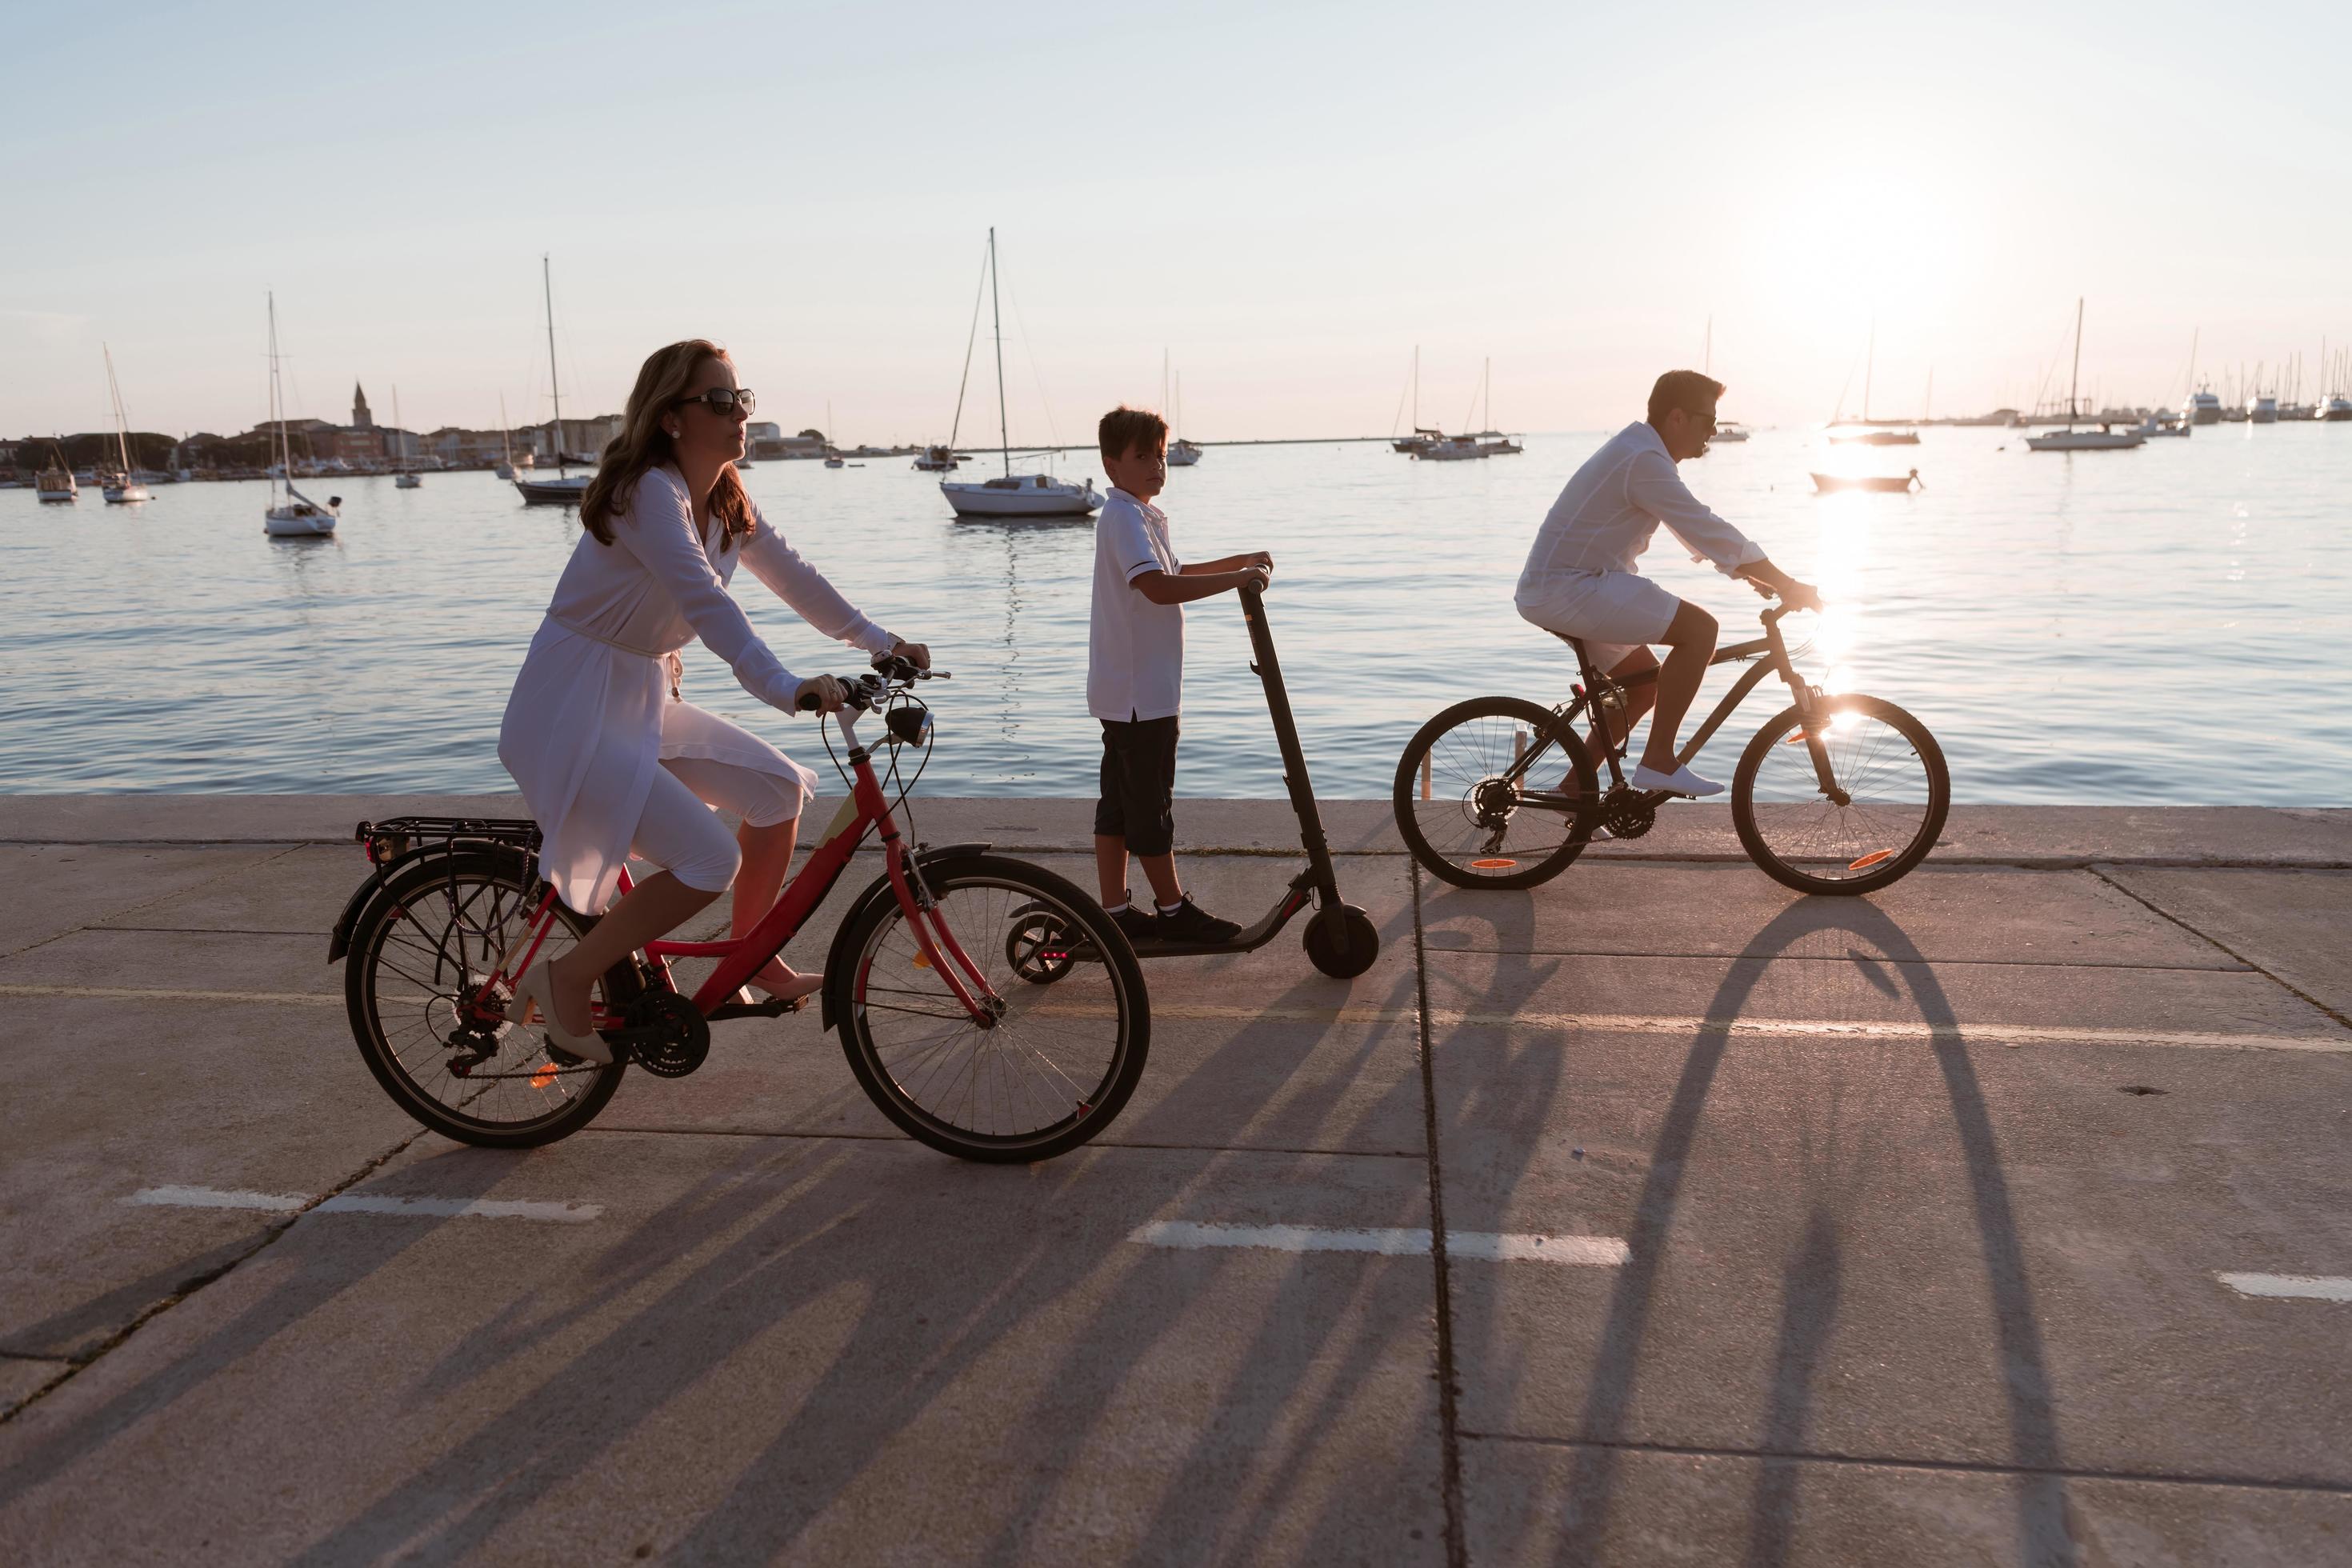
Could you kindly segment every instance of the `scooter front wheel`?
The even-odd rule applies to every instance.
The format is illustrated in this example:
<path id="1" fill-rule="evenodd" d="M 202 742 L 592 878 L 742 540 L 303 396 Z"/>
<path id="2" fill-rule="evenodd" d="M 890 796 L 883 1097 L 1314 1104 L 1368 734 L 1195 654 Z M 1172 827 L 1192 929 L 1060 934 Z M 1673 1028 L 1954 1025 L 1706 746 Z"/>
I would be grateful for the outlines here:
<path id="1" fill-rule="evenodd" d="M 1378 931 L 1366 910 L 1351 904 L 1343 904 L 1319 911 L 1307 924 L 1302 938 L 1305 951 L 1317 969 L 1331 977 L 1351 979 L 1367 972 L 1378 957 L 1381 945 Z"/>

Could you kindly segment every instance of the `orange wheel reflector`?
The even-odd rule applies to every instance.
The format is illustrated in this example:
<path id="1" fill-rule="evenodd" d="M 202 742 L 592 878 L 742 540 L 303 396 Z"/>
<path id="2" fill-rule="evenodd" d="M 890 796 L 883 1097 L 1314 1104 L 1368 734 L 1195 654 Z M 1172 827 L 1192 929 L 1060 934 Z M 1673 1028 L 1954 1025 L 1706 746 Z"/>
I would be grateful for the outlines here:
<path id="1" fill-rule="evenodd" d="M 554 1081 L 558 1074 L 558 1068 L 551 1061 L 532 1075 L 529 1084 L 535 1089 L 543 1089 Z"/>
<path id="2" fill-rule="evenodd" d="M 932 967 L 929 956 L 919 951 L 913 957 L 913 963 L 915 967 L 922 969 L 929 969 Z"/>
<path id="3" fill-rule="evenodd" d="M 1847 868 L 1851 871 L 1859 871 L 1879 864 L 1894 857 L 1896 852 L 1892 849 L 1882 849 L 1864 856 L 1851 862 Z"/>
<path id="4" fill-rule="evenodd" d="M 1800 729 L 1790 735 L 1782 743 L 1790 745 L 1803 745 L 1807 739 L 1806 733 L 1803 730 Z"/>
<path id="5" fill-rule="evenodd" d="M 1487 858 L 1475 860 L 1469 863 L 1472 868 L 1486 870 L 1490 869 L 1507 869 L 1515 868 L 1517 864 L 1517 859 L 1507 858 Z"/>

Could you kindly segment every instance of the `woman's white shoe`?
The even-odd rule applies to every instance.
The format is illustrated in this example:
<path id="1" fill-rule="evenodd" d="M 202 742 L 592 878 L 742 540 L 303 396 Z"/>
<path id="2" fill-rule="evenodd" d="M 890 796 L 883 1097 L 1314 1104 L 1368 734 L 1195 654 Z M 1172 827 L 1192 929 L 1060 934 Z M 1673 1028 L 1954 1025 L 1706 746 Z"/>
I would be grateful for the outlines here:
<path id="1" fill-rule="evenodd" d="M 553 1005 L 553 991 L 548 963 L 542 960 L 526 972 L 516 985 L 516 1014 L 520 1017 L 526 1007 L 535 1005 L 549 1045 L 593 1063 L 610 1064 L 614 1059 L 610 1046 L 593 1030 L 584 1036 L 575 1036 L 563 1029 Z"/>
<path id="2" fill-rule="evenodd" d="M 1670 774 L 1643 764 L 1636 767 L 1630 778 L 1632 788 L 1643 791 L 1661 791 L 1691 797 L 1712 795 L 1723 792 L 1724 785 L 1696 774 L 1686 765 L 1678 765 Z"/>

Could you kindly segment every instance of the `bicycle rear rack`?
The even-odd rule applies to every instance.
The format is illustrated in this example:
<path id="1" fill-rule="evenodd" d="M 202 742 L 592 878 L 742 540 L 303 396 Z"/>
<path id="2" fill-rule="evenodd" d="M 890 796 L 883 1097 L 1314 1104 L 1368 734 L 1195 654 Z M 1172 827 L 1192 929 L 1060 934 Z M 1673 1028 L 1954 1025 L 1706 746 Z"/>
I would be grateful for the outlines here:
<path id="1" fill-rule="evenodd" d="M 372 863 L 382 868 L 427 840 L 440 840 L 443 847 L 452 849 L 464 843 L 488 843 L 515 847 L 535 856 L 541 844 L 541 832 L 534 820 L 416 816 L 397 817 L 379 822 L 362 820 L 357 824 L 353 838 L 365 846 Z"/>

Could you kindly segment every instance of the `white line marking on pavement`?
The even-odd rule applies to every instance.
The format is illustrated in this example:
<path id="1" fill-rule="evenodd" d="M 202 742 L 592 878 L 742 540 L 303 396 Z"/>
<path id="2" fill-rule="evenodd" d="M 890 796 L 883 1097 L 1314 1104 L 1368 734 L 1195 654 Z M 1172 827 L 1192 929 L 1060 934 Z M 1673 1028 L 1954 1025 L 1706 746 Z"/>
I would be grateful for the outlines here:
<path id="1" fill-rule="evenodd" d="M 1433 1247 L 1432 1232 L 1424 1228 L 1334 1228 L 1286 1226 L 1233 1226 L 1157 1220 L 1137 1228 L 1128 1238 L 1132 1243 L 1174 1248 L 1257 1248 L 1293 1252 L 1354 1252 L 1394 1256 L 1427 1254 Z M 1616 1266 L 1627 1262 L 1630 1253 L 1622 1239 L 1606 1237 L 1449 1232 L 1448 1257 L 1490 1261 L 1538 1261 L 1566 1265 Z"/>
<path id="2" fill-rule="evenodd" d="M 2352 1055 L 2352 1034 L 2297 1036 L 2260 1033 L 2189 1032 L 1990 1023 L 1953 1026 L 1908 1021 L 1867 1022 L 1750 1016 L 1716 1018 L 1693 1016 L 1475 1012 L 1436 1009 L 1429 1015 L 1433 1026 L 1510 1028 L 1553 1032 L 1823 1037 L 1972 1044 L 2025 1043 L 2242 1050 L 2263 1049 Z M 341 1007 L 346 1000 L 341 993 L 248 992 L 0 983 L 0 997 L 269 1004 Z M 1169 1020 L 1244 1022 L 1265 1020 L 1366 1025 L 1412 1022 L 1419 1015 L 1410 1009 L 1363 1006 L 1260 1008 L 1221 1005 L 1154 1002 L 1153 1016 Z M 1106 1005 L 1086 1003 L 1045 1003 L 1024 1011 L 1048 1017 L 1100 1017 L 1109 1016 Z"/>
<path id="3" fill-rule="evenodd" d="M 2352 1277 L 2327 1277 L 2237 1272 L 2221 1272 L 2215 1278 L 2242 1296 L 2252 1297 L 2352 1302 Z"/>
<path id="4" fill-rule="evenodd" d="M 1952 1026 L 1907 1021 L 1870 1022 L 1751 1016 L 1719 1018 L 1685 1016 L 1475 1012 L 1433 1009 L 1429 1016 L 1433 1026 L 1507 1027 L 1526 1030 L 1658 1035 L 1715 1035 L 1846 1037 L 1864 1039 L 1988 1044 L 2014 1041 L 2055 1044 L 2109 1045 L 2218 1049 L 2274 1049 L 2352 1055 L 2352 1035 L 2295 1036 L 2248 1033 L 2186 1032 L 1990 1023 Z M 1261 1008 L 1154 1001 L 1154 1018 L 1208 1021 L 1294 1020 L 1349 1024 L 1411 1022 L 1417 1015 L 1408 1009 L 1344 1006 L 1337 1008 Z M 1107 1016 L 1105 1006 L 1085 1004 L 1045 1004 L 1032 1010 L 1046 1016 Z"/>
<path id="5" fill-rule="evenodd" d="M 13 983 L 0 984 L 0 996 L 82 999 L 243 1003 L 341 1006 L 346 999 L 341 993 L 330 994 L 65 985 Z"/>
<path id="6" fill-rule="evenodd" d="M 522 1200 L 457 1199 L 347 1192 L 319 1204 L 310 1212 L 457 1217 L 512 1218 L 557 1223 L 583 1223 L 601 1216 L 601 1205 Z M 284 1213 L 301 1211 L 311 1200 L 302 1196 L 183 1186 L 145 1188 L 121 1200 L 127 1205 L 231 1209 Z"/>

